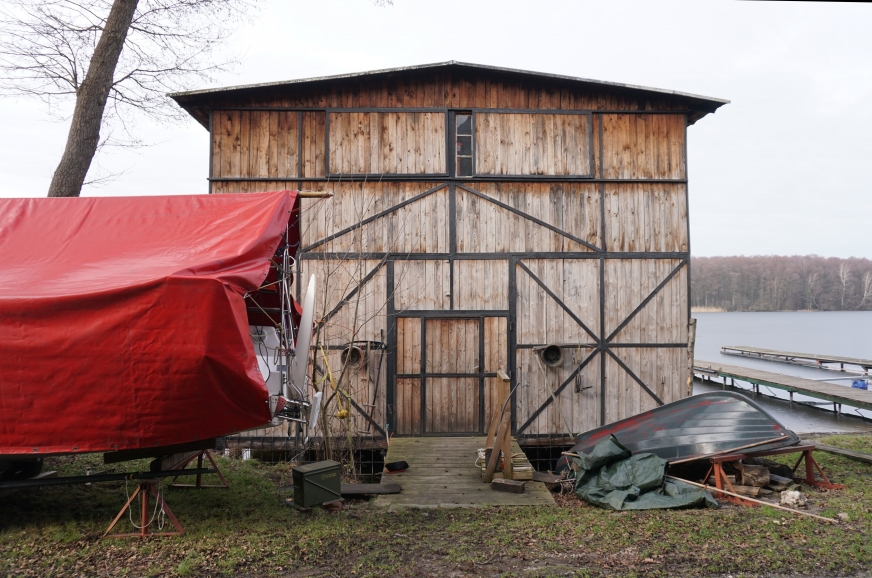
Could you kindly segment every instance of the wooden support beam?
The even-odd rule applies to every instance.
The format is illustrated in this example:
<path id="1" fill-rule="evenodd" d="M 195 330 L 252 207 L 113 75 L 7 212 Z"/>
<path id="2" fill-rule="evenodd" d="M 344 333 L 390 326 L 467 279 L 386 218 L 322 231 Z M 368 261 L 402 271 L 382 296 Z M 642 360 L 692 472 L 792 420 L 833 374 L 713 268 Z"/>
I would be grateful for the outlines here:
<path id="1" fill-rule="evenodd" d="M 329 192 L 321 191 L 297 191 L 297 196 L 300 198 L 328 198 L 333 197 L 333 193 Z"/>

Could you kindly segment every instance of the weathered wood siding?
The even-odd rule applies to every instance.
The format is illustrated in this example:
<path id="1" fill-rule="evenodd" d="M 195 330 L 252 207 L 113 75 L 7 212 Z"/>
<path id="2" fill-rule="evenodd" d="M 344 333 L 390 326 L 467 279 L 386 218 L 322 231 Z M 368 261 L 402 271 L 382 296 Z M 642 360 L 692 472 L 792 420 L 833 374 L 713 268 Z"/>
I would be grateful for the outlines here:
<path id="1" fill-rule="evenodd" d="M 449 249 L 448 187 L 438 182 L 399 183 L 395 182 L 370 183 L 360 182 L 303 182 L 302 189 L 333 193 L 332 200 L 307 199 L 302 202 L 302 210 L 305 217 L 301 227 L 302 247 L 308 252 L 415 253 L 447 253 Z M 388 209 L 400 205 L 404 205 L 389 214 L 373 219 Z"/>
<path id="2" fill-rule="evenodd" d="M 330 174 L 446 174 L 445 148 L 446 144 L 446 114 L 434 112 L 338 112 L 329 114 Z"/>
<path id="3" fill-rule="evenodd" d="M 321 320 L 316 355 L 338 375 L 341 349 L 350 341 L 385 341 L 390 349 L 354 371 L 348 386 L 360 407 L 352 410 L 352 430 L 376 436 L 387 426 L 399 435 L 484 432 L 511 388 L 518 385 L 510 406 L 517 435 L 554 438 L 582 432 L 683 397 L 686 375 L 689 261 L 685 109 L 667 97 L 642 99 L 617 90 L 581 91 L 550 81 L 512 82 L 475 74 L 453 76 L 414 73 L 405 77 L 349 80 L 333 85 L 294 87 L 256 97 L 216 99 L 212 113 L 211 193 L 230 193 L 288 189 L 331 192 L 332 198 L 301 200 L 300 278 L 315 273 L 321 282 L 316 317 Z M 474 114 L 474 177 L 452 178 L 451 111 Z M 558 367 L 544 366 L 536 350 L 547 344 L 560 344 L 564 359 Z M 337 436 L 349 423 L 330 418 Z M 283 110 L 235 110 L 244 107 Z"/>
<path id="4" fill-rule="evenodd" d="M 629 252 L 687 252 L 689 248 L 687 221 L 687 193 L 685 184 L 673 184 L 645 183 L 643 184 L 608 184 L 604 185 L 605 211 L 605 227 L 608 237 L 607 245 L 612 251 Z"/>
<path id="5" fill-rule="evenodd" d="M 475 182 L 464 183 L 457 188 L 456 205 L 457 251 L 461 253 L 502 253 L 591 251 L 589 247 L 578 242 L 580 240 L 599 247 L 601 234 L 600 193 L 595 185 L 584 183 L 507 183 Z"/>
<path id="6" fill-rule="evenodd" d="M 603 138 L 604 179 L 682 179 L 686 177 L 685 136 L 686 121 L 684 115 L 602 114 Z"/>
<path id="7" fill-rule="evenodd" d="M 589 114 L 495 113 L 482 112 L 475 115 L 476 151 L 476 161 L 475 174 L 480 175 L 591 175 L 591 126 Z"/>
<path id="8" fill-rule="evenodd" d="M 266 106 L 292 108 L 420 108 L 424 107 L 466 109 L 476 108 L 513 109 L 672 111 L 685 112 L 687 105 L 667 95 L 640 94 L 625 90 L 600 87 L 596 90 L 584 89 L 556 79 L 525 79 L 507 78 L 487 72 L 454 74 L 423 71 L 389 78 L 367 79 L 351 79 L 325 84 L 289 86 L 274 90 L 263 90 L 256 94 L 217 94 L 210 97 L 211 107 L 261 107 Z"/>

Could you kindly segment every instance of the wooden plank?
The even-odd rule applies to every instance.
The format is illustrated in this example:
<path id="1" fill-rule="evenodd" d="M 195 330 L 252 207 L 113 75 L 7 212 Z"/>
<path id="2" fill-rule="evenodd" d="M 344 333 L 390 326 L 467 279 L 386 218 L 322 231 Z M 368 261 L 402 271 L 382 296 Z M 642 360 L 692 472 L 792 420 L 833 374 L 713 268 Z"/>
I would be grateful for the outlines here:
<path id="1" fill-rule="evenodd" d="M 686 184 L 664 184 L 649 183 L 645 184 L 606 184 L 606 230 L 609 236 L 608 243 L 609 250 L 616 251 L 672 252 L 687 251 L 688 241 L 686 194 Z"/>
<path id="2" fill-rule="evenodd" d="M 238 168 L 235 174 L 241 177 L 246 177 L 251 176 L 251 117 L 252 111 L 244 110 L 240 112 L 239 135 L 239 147 Z"/>
<path id="3" fill-rule="evenodd" d="M 396 494 L 400 493 L 402 489 L 400 484 L 392 483 L 381 483 L 377 484 L 341 484 L 341 496 L 383 495 Z"/>
<path id="4" fill-rule="evenodd" d="M 525 482 L 508 479 L 496 479 L 491 482 L 491 489 L 496 491 L 520 494 L 524 493 L 526 484 Z"/>
<path id="5" fill-rule="evenodd" d="M 269 131 L 270 111 L 250 111 L 249 146 L 249 164 L 247 176 L 258 178 L 269 177 L 269 147 L 270 143 L 269 138 Z"/>
<path id="6" fill-rule="evenodd" d="M 420 326 L 421 320 L 418 318 L 405 318 L 401 317 L 396 320 L 397 326 L 397 342 L 399 351 L 397 353 L 397 374 L 415 374 L 420 372 L 420 366 L 421 336 Z"/>
<path id="7" fill-rule="evenodd" d="M 241 133 L 242 111 L 225 111 L 221 113 L 224 117 L 224 124 L 227 147 L 224 147 L 222 151 L 222 176 L 233 177 L 237 177 L 241 176 L 240 169 L 240 157 L 242 148 L 241 141 Z"/>
<path id="8" fill-rule="evenodd" d="M 872 368 L 872 359 L 867 359 L 833 355 L 813 353 L 805 353 L 768 349 L 741 345 L 743 346 L 722 346 L 721 353 L 732 355 L 743 355 L 758 359 L 788 363 L 794 363 L 798 361 L 816 365 L 831 363 L 836 363 L 856 366 L 866 369 Z"/>
<path id="9" fill-rule="evenodd" d="M 680 263 L 679 259 L 611 259 L 606 261 L 606 281 L 605 294 L 611 298 L 607 302 L 608 324 L 605 332 L 608 336 L 635 310 Z M 681 283 L 686 283 L 686 265 L 679 274 L 675 275 L 647 305 L 635 315 L 613 339 L 614 343 L 635 343 L 646 342 L 669 343 L 686 343 L 687 310 L 686 305 L 686 294 L 682 292 Z M 665 296 L 673 300 L 672 291 L 679 303 L 678 307 L 666 306 Z M 646 340 L 643 331 L 654 331 L 654 340 Z M 660 310 L 658 318 L 658 305 Z"/>
<path id="10" fill-rule="evenodd" d="M 222 164 L 222 150 L 229 147 L 229 143 L 227 138 L 225 125 L 226 113 L 219 111 L 215 111 L 212 116 L 212 132 L 210 136 L 212 144 L 211 172 L 211 176 L 216 177 L 224 176 L 224 168 Z"/>
<path id="11" fill-rule="evenodd" d="M 303 112 L 303 152 L 303 177 L 325 177 L 325 168 L 324 163 L 326 147 L 324 138 L 326 117 L 324 112 Z"/>
<path id="12" fill-rule="evenodd" d="M 488 310 L 494 309 L 503 310 L 508 309 L 508 260 L 457 260 L 454 265 L 454 283 L 455 309 Z"/>
<path id="13" fill-rule="evenodd" d="M 857 461 L 872 464 L 872 454 L 864 453 L 837 447 L 820 443 L 816 441 L 809 441 L 803 440 L 801 444 L 813 444 L 817 450 L 818 450 L 848 458 Z"/>
<path id="14" fill-rule="evenodd" d="M 477 114 L 476 143 L 476 173 L 484 175 L 584 175 L 591 173 L 590 158 L 590 120 L 588 115 L 570 115 L 503 113 L 482 113 Z"/>
<path id="15" fill-rule="evenodd" d="M 486 252 L 563 250 L 590 251 L 588 247 L 567 239 L 559 234 L 487 200 L 458 189 L 457 193 L 458 203 L 457 220 L 458 250 L 462 252 Z M 531 217 L 544 222 L 596 246 L 600 243 L 599 192 L 594 184 L 573 184 L 568 186 L 560 183 L 475 183 L 474 188 L 494 201 L 515 207 Z"/>
<path id="16" fill-rule="evenodd" d="M 271 115 L 270 134 L 270 164 L 271 176 L 292 177 L 297 176 L 298 169 L 296 159 L 298 130 L 297 123 L 299 114 L 295 112 L 276 111 Z"/>
<path id="17" fill-rule="evenodd" d="M 380 252 L 447 252 L 447 216 L 443 231 L 434 237 L 413 234 L 415 214 L 420 213 L 422 204 L 429 204 L 428 210 L 447 214 L 448 197 L 445 189 L 432 193 L 433 198 L 427 197 L 358 228 L 353 228 L 366 219 L 390 207 L 437 186 L 436 182 L 395 183 L 385 182 L 356 183 L 352 182 L 337 182 L 320 185 L 335 195 L 331 200 L 318 204 L 319 210 L 308 211 L 303 215 L 304 245 L 310 244 L 349 228 L 355 229 L 313 250 L 322 251 L 363 253 Z"/>
<path id="18" fill-rule="evenodd" d="M 395 306 L 397 311 L 433 310 L 448 309 L 449 297 L 446 292 L 450 272 L 448 262 L 439 260 L 410 260 L 395 261 Z M 425 243 L 428 247 L 434 245 Z"/>
<path id="19" fill-rule="evenodd" d="M 605 178 L 622 179 L 684 179 L 686 174 L 686 161 L 684 157 L 685 121 L 684 115 L 607 114 L 602 116 L 603 122 L 603 170 Z"/>
<path id="20" fill-rule="evenodd" d="M 396 383 L 397 407 L 397 419 L 396 432 L 401 435 L 420 435 L 421 431 L 420 424 L 420 420 L 421 386 L 419 378 L 412 379 L 408 378 L 398 378 Z"/>
<path id="21" fill-rule="evenodd" d="M 445 172 L 444 150 L 445 146 L 445 113 L 431 112 L 340 112 L 330 114 L 330 174 L 429 174 Z"/>

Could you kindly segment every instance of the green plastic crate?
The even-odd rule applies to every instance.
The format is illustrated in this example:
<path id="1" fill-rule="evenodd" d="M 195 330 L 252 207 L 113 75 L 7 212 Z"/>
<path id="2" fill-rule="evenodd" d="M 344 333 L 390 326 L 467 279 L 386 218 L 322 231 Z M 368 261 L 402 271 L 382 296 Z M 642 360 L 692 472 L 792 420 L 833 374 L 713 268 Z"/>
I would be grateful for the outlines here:
<path id="1" fill-rule="evenodd" d="M 306 508 L 341 499 L 341 487 L 340 464 L 331 460 L 326 460 L 294 468 L 292 473 L 294 493 L 294 502 L 297 506 Z"/>

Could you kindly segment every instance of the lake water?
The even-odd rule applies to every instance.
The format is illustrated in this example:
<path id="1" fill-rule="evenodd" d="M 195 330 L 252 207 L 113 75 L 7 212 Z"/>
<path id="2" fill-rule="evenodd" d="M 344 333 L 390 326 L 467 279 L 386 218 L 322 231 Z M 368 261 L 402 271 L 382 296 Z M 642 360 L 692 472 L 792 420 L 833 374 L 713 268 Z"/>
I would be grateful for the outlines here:
<path id="1" fill-rule="evenodd" d="M 805 353 L 815 353 L 872 359 L 872 312 L 762 312 L 758 313 L 694 313 L 697 323 L 695 354 L 696 359 L 763 370 L 813 379 L 824 379 L 845 387 L 850 387 L 850 380 L 831 380 L 845 375 L 836 372 L 794 365 L 721 354 L 720 348 L 725 345 L 750 346 Z M 844 414 L 840 419 L 830 409 L 824 410 L 795 404 L 791 408 L 786 400 L 786 393 L 761 387 L 761 393 L 770 393 L 781 399 L 771 399 L 762 395 L 755 400 L 787 427 L 798 433 L 872 431 L 872 421 Z M 721 388 L 695 382 L 694 394 Z M 857 413 L 855 409 L 843 405 L 843 412 Z M 795 400 L 821 401 L 796 395 Z M 872 416 L 871 412 L 859 412 L 863 415 Z"/>

